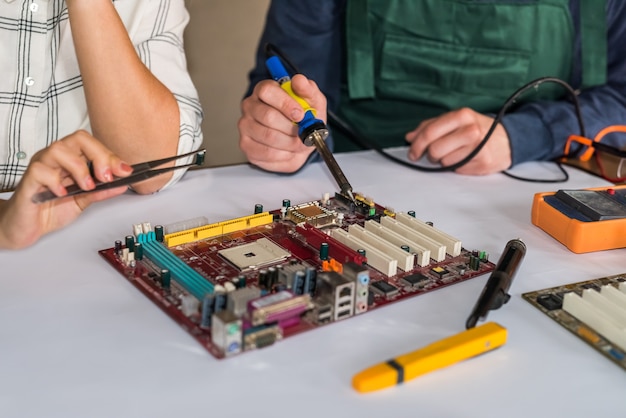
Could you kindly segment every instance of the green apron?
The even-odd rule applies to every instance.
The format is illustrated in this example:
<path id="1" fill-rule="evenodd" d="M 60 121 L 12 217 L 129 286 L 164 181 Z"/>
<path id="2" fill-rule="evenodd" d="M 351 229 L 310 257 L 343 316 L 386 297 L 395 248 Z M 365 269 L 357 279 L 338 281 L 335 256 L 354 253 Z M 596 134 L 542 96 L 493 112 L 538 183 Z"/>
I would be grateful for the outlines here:
<path id="1" fill-rule="evenodd" d="M 520 0 L 514 1 L 474 0 L 348 0 L 346 15 L 346 71 L 342 83 L 339 116 L 384 147 L 405 145 L 404 134 L 418 126 L 421 121 L 461 107 L 469 107 L 481 113 L 497 112 L 507 98 L 520 87 L 533 79 L 548 76 L 569 80 L 572 66 L 574 45 L 574 28 L 569 9 L 569 0 Z M 581 0 L 582 55 L 595 58 L 583 61 L 583 85 L 602 85 L 606 79 L 606 29 L 604 0 Z M 533 100 L 552 100 L 563 96 L 564 92 L 558 85 L 544 84 L 529 97 Z M 336 152 L 353 150 L 357 147 L 334 132 Z"/>

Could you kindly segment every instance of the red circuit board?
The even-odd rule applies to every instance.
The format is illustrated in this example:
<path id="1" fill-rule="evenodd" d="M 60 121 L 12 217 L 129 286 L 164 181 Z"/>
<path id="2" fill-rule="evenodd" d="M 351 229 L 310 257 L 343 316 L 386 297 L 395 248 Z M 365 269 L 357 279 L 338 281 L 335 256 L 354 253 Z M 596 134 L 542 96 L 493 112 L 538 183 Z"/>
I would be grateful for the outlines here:
<path id="1" fill-rule="evenodd" d="M 267 238 L 291 255 L 287 259 L 274 264 L 279 269 L 283 263 L 303 263 L 323 271 L 319 245 L 321 239 L 331 246 L 331 254 L 342 264 L 349 260 L 362 260 L 363 256 L 338 242 L 325 233 L 332 228 L 346 229 L 353 224 L 363 225 L 366 220 L 376 220 L 383 216 L 394 216 L 393 212 L 375 204 L 369 213 L 358 211 L 335 198 L 328 201 L 324 206 L 328 212 L 335 214 L 340 213 L 343 218 L 339 224 L 327 225 L 319 229 L 306 223 L 298 225 L 282 215 L 280 210 L 272 211 L 274 222 L 211 238 L 200 240 L 169 248 L 172 253 L 213 285 L 223 285 L 237 277 L 246 276 L 246 287 L 259 288 L 259 269 L 252 269 L 244 272 L 218 252 L 255 242 L 261 238 Z M 479 259 L 480 251 L 469 251 L 462 247 L 460 255 L 454 257 L 449 254 L 440 262 L 431 261 L 429 265 L 408 271 L 397 270 L 397 274 L 389 276 L 367 265 L 371 284 L 384 281 L 395 289 L 388 294 L 369 291 L 367 311 L 372 311 L 388 304 L 393 303 L 466 280 L 492 271 L 495 267 L 484 255 Z M 201 324 L 201 312 L 184 313 L 181 307 L 181 298 L 188 294 L 184 288 L 173 280 L 170 289 L 163 289 L 159 280 L 159 268 L 147 256 L 130 264 L 123 261 L 115 247 L 98 251 L 109 263 L 190 334 L 206 349 L 217 358 L 223 358 L 226 354 L 212 340 L 210 329 Z M 314 314 L 307 312 L 294 324 L 281 329 L 280 338 L 288 338 L 301 332 L 329 324 L 334 320 L 319 322 Z M 401 280 L 407 276 L 415 277 L 421 275 L 420 285 L 410 286 Z M 316 296 L 312 294 L 312 303 L 317 305 Z M 264 289 L 263 293 L 273 293 L 273 289 Z"/>

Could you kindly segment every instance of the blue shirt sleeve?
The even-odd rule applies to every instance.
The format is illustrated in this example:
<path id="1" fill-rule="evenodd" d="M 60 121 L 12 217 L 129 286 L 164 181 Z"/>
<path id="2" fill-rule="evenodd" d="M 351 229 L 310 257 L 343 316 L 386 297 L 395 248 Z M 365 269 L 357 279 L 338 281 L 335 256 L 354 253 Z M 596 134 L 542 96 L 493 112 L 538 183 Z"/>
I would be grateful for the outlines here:
<path id="1" fill-rule="evenodd" d="M 503 118 L 503 124 L 509 136 L 511 147 L 513 165 L 526 161 L 554 159 L 562 155 L 567 138 L 573 134 L 580 134 L 579 127 L 573 104 L 565 100 L 550 102 L 536 102 L 525 105 Z M 624 124 L 626 112 L 626 56 L 623 52 L 623 45 L 626 40 L 626 2 L 619 0 L 608 0 L 607 5 L 608 50 L 607 55 L 607 84 L 583 90 L 578 97 L 581 105 L 581 110 L 588 138 L 592 138 L 607 125 Z M 575 89 L 580 87 L 582 67 L 580 49 L 580 32 L 576 24 L 575 55 L 570 83 Z M 626 138 L 617 136 L 607 137 L 604 143 L 618 146 L 626 144 Z M 577 0 L 570 3 L 574 23 L 579 19 L 579 8 Z"/>
<path id="2" fill-rule="evenodd" d="M 333 109 L 338 105 L 343 64 L 343 27 L 345 12 L 345 0 L 325 0 L 309 1 L 273 0 L 268 10 L 265 27 L 257 50 L 255 66 L 249 75 L 250 83 L 246 96 L 251 94 L 253 88 L 260 81 L 270 77 L 265 67 L 266 55 L 264 49 L 267 42 L 276 45 L 303 74 L 317 83 L 321 91 L 326 95 L 329 108 Z"/>

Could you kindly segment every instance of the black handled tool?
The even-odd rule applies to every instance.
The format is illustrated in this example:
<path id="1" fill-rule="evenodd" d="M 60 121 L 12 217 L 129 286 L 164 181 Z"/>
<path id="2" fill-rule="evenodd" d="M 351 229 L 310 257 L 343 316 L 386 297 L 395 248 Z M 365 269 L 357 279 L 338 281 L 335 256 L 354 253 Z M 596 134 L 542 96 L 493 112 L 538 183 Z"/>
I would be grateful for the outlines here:
<path id="1" fill-rule="evenodd" d="M 510 299 L 509 289 L 517 271 L 526 253 L 526 246 L 520 239 L 513 239 L 508 242 L 495 268 L 487 282 L 475 306 L 466 323 L 466 330 L 475 327 L 478 321 L 486 318 L 488 311 L 498 309 Z"/>
<path id="2" fill-rule="evenodd" d="M 32 201 L 35 203 L 41 203 L 59 198 L 70 196 L 75 196 L 80 194 L 109 189 L 132 184 L 172 171 L 189 167 L 202 165 L 206 151 L 204 148 L 200 150 L 180 155 L 173 156 L 151 161 L 139 163 L 132 166 L 133 171 L 129 176 L 116 179 L 110 182 L 96 182 L 96 188 L 89 190 L 84 190 L 75 184 L 66 187 L 67 194 L 63 196 L 58 196 L 48 190 L 39 193 L 33 196 Z M 169 162 L 194 155 L 196 155 L 194 162 L 189 164 L 156 169 L 154 168 Z"/>

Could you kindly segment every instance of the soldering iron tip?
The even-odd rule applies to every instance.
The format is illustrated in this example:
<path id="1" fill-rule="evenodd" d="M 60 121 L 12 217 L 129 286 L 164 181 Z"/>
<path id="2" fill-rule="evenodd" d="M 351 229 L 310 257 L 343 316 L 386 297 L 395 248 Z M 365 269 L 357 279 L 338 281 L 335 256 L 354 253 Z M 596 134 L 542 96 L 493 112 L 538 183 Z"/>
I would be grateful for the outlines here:
<path id="1" fill-rule="evenodd" d="M 356 204 L 356 199 L 354 197 L 353 193 L 351 189 L 348 189 L 346 192 L 348 195 L 351 201 Z"/>

